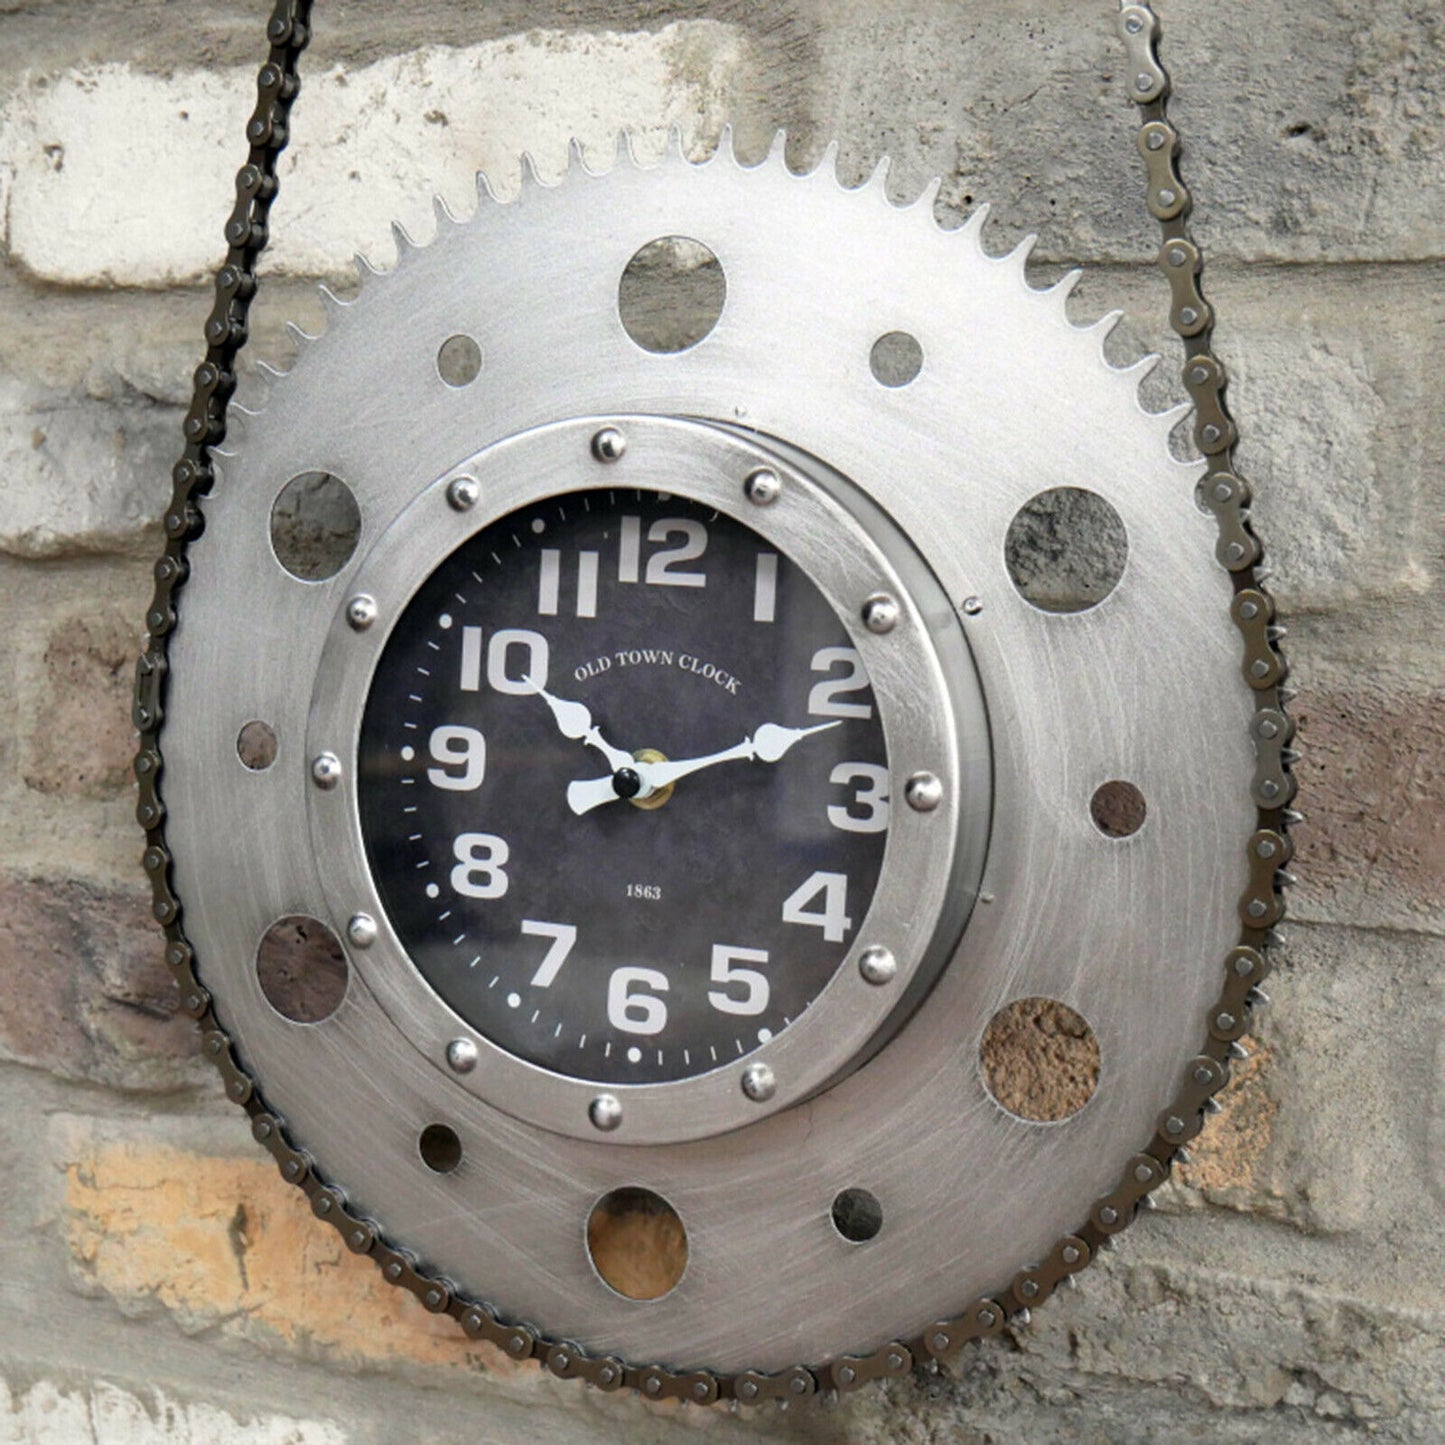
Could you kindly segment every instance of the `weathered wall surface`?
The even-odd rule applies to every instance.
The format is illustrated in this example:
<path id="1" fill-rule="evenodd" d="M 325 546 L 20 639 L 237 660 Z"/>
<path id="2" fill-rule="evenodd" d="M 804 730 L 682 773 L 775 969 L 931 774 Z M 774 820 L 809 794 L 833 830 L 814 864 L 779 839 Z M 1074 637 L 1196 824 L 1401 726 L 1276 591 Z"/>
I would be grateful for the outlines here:
<path id="1" fill-rule="evenodd" d="M 1198 1155 L 1116 1253 L 1004 1343 L 968 1356 L 953 1377 L 923 1377 L 811 1418 L 662 1412 L 580 1391 L 468 1345 L 339 1249 L 250 1141 L 177 1016 L 140 877 L 129 780 L 127 694 L 162 508 L 254 76 L 264 7 L 211 0 L 0 0 L 0 992 L 0 1440 L 355 1445 L 394 1440 L 1113 1440 L 1439 1440 L 1445 1433 L 1445 1047 L 1445 684 L 1442 679 L 1445 433 L 1438 374 L 1445 335 L 1445 24 L 1436 6 L 1400 0 L 1166 4 L 1164 17 L 1224 355 L 1297 675 L 1305 786 L 1290 941 L 1256 1053 Z M 522 149 L 555 173 L 573 133 L 599 158 L 624 125 L 655 149 L 673 122 L 702 154 L 730 119 L 746 155 L 786 125 L 792 162 L 810 165 L 836 136 L 844 178 L 861 179 L 889 151 L 899 197 L 942 174 L 941 219 L 992 200 L 997 249 L 1036 229 L 1042 262 L 1089 261 L 1079 313 L 1130 307 L 1123 345 L 1170 352 L 1108 0 L 940 5 L 928 0 L 718 0 L 689 2 L 322 3 L 282 189 L 254 353 L 283 358 L 282 320 L 316 318 L 312 279 L 340 274 L 354 248 L 386 261 L 391 217 L 426 236 L 433 190 L 465 211 L 477 165 L 514 188 Z"/>

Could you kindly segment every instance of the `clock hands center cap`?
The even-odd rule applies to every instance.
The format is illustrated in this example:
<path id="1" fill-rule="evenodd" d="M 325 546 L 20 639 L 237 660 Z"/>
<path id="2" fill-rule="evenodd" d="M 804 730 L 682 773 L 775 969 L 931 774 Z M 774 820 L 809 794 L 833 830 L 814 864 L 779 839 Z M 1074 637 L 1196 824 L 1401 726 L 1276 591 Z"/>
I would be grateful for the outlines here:
<path id="1" fill-rule="evenodd" d="M 635 769 L 624 767 L 618 769 L 613 776 L 613 787 L 618 796 L 627 800 L 635 807 L 646 810 L 652 810 L 663 806 L 672 796 L 676 784 L 669 783 L 646 792 L 643 775 Z M 657 749 L 645 748 L 636 751 L 633 756 L 637 762 L 645 764 L 662 763 L 670 760 Z"/>

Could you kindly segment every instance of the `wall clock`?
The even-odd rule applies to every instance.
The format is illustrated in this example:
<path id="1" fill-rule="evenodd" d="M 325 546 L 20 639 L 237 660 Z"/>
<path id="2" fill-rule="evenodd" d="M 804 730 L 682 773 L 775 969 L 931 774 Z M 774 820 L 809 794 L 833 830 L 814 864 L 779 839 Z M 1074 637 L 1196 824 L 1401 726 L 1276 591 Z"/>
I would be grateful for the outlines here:
<path id="1" fill-rule="evenodd" d="M 1065 314 L 1071 280 L 1035 290 L 1019 251 L 991 255 L 980 210 L 956 233 L 935 224 L 931 192 L 909 208 L 837 183 L 830 159 L 808 176 L 733 156 L 585 169 L 454 221 L 340 304 L 255 415 L 228 410 L 311 6 L 283 0 L 277 9 L 171 512 L 136 700 L 146 864 L 185 1002 L 258 1139 L 352 1248 L 465 1331 L 571 1378 L 699 1403 L 824 1395 L 941 1359 L 1021 1318 L 1127 1225 L 1200 1125 L 1248 1025 L 1288 858 L 1289 737 L 1279 656 L 1214 359 L 1148 8 L 1121 10 L 1140 136 L 1204 462 L 1175 460 L 1168 439 L 1184 415 L 1140 406 L 1142 366 L 1118 370 L 1102 354 L 1111 319 L 1080 329 Z M 1088 1028 L 1098 1065 L 1066 1117 L 1023 1117 L 982 1061 L 989 1030 L 1034 1004 Z M 258 960 L 277 921 L 307 917 L 339 938 L 345 987 L 303 1013 L 279 1009 Z M 688 253 L 718 296 L 697 334 L 652 340 L 627 320 L 626 280 L 651 258 Z M 1082 597 L 1045 596 L 1009 559 L 1021 529 L 1065 529 L 1073 507 L 1113 562 Z M 658 1289 L 623 1288 L 598 1253 L 597 1221 L 626 1208 L 655 1212 L 678 1268 Z M 327 487 L 355 511 L 351 544 L 323 567 L 279 548 L 273 523 L 295 492 Z"/>

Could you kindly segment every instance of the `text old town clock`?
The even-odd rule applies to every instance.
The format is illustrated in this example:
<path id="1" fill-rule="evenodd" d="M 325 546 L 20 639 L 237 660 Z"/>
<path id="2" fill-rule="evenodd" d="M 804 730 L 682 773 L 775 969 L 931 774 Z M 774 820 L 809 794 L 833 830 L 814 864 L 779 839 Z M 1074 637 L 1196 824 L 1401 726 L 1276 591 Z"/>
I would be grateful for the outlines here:
<path id="1" fill-rule="evenodd" d="M 1142 409 L 1139 368 L 1115 369 L 1101 351 L 1111 321 L 1079 329 L 1064 312 L 1071 281 L 1036 291 L 1018 253 L 989 255 L 981 210 L 957 233 L 867 187 L 733 157 L 585 170 L 453 222 L 330 314 L 255 415 L 227 412 L 311 6 L 280 0 L 178 479 L 136 698 L 146 863 L 185 1002 L 257 1136 L 352 1248 L 469 1333 L 567 1376 L 699 1402 L 814 1396 L 947 1357 L 1037 1304 L 1126 1225 L 1197 1130 L 1247 1026 L 1288 855 L 1289 719 L 1221 389 L 1147 7 L 1121 10 L 1148 177 L 1203 462 L 1170 456 L 1181 413 Z M 1026 1005 L 1077 1025 L 1096 1051 L 1084 1098 L 1033 1118 L 988 1070 L 986 1039 Z M 694 336 L 649 343 L 619 305 L 640 258 L 685 251 L 726 289 Z M 280 1009 L 257 963 L 278 920 L 309 918 L 341 940 L 346 988 L 311 1013 Z M 597 1214 L 631 1199 L 667 1218 L 679 1266 L 662 1290 L 627 1289 L 595 1254 Z M 275 540 L 286 497 L 325 484 L 353 510 L 354 534 L 328 567 L 300 566 Z M 1070 525 L 1112 562 L 1067 598 L 1033 585 L 1014 555 L 1032 527 L 1067 552 Z"/>

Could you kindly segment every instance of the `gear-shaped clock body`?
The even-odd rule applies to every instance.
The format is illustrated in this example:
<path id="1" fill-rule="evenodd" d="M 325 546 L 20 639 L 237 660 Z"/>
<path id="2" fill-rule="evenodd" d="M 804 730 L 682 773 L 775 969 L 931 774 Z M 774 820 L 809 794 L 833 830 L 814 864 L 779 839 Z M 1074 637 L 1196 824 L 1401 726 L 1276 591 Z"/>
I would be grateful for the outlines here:
<path id="1" fill-rule="evenodd" d="M 1201 467 L 1170 456 L 1175 414 L 1141 408 L 1141 367 L 1117 370 L 1102 355 L 1110 320 L 1080 329 L 1065 316 L 1069 283 L 1032 289 L 1020 251 L 989 256 L 980 211 L 958 232 L 939 229 L 928 198 L 909 208 L 782 163 L 738 164 L 728 144 L 711 161 L 583 170 L 452 222 L 331 313 L 254 415 L 235 417 L 172 637 L 163 752 L 174 883 L 202 976 L 241 1064 L 318 1174 L 454 1290 L 592 1354 L 693 1369 L 777 1371 L 909 1338 L 1050 1255 L 1146 1143 L 1199 1045 L 1239 923 L 1253 760 L 1229 578 L 1213 560 L 1215 523 L 1195 502 Z M 1024 998 L 1056 999 L 1086 1018 L 1100 1046 L 1099 1083 L 1085 1108 L 1051 1124 L 1016 1118 L 989 1093 L 979 1059 L 984 1030 L 1001 1008 Z M 1019 509 L 1056 487 L 1096 493 L 1123 521 L 1128 563 L 1107 597 L 1077 613 L 1041 610 L 1010 580 L 1004 542 Z M 709 334 L 676 354 L 640 348 L 618 315 L 619 278 L 640 248 L 664 236 L 700 241 L 722 264 L 727 301 Z M 626 1299 L 603 1282 L 589 1257 L 585 1224 L 598 1200 L 625 1187 L 664 1195 L 687 1229 L 687 1270 L 662 1299 Z M 324 918 L 347 946 L 350 985 L 332 1016 L 308 1025 L 278 1015 L 257 980 L 257 944 L 279 917 Z M 298 581 L 272 553 L 270 510 L 291 478 L 318 471 L 344 480 L 362 519 L 354 557 L 329 581 Z M 1126 838 L 1100 831 L 1089 806 L 1100 784 L 1124 778 L 1148 800 L 1144 825 Z M 923 365 L 908 385 L 882 386 L 868 364 L 874 342 L 893 331 L 918 339 Z M 840 1234 L 830 1205 L 850 1188 L 877 1199 L 883 1226 L 863 1243 Z M 460 334 L 480 348 L 480 375 L 458 388 L 438 372 L 439 349 Z M 637 780 L 565 724 L 556 704 L 582 704 L 607 745 L 635 754 Z M 241 766 L 237 733 L 259 717 L 280 740 L 272 767 Z M 461 1160 L 438 1172 L 418 1147 L 433 1125 L 453 1132 Z M 648 684 L 617 653 L 672 652 Z M 743 748 L 670 784 L 658 768 Z M 568 805 L 573 783 L 594 784 L 588 808 Z"/>

